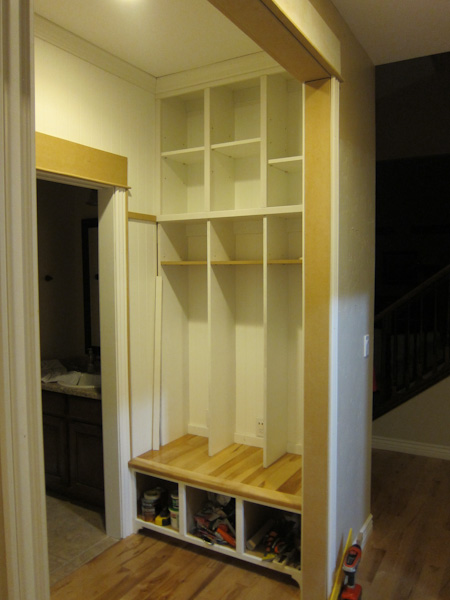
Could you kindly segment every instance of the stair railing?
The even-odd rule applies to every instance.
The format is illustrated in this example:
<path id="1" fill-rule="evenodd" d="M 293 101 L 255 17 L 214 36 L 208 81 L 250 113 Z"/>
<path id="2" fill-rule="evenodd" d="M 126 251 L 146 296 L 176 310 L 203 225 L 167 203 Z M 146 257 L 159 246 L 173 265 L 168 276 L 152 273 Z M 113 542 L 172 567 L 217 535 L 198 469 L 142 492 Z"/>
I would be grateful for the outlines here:
<path id="1" fill-rule="evenodd" d="M 377 418 L 450 375 L 450 264 L 443 269 L 381 312 L 375 317 L 374 330 L 374 385 L 373 418 Z"/>

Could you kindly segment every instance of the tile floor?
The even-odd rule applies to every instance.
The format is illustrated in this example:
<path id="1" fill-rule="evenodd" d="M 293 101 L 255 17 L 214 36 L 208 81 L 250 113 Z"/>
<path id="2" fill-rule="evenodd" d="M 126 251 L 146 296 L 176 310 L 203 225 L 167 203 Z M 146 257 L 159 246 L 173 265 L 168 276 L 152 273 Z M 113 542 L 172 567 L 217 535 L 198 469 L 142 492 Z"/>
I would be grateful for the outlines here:
<path id="1" fill-rule="evenodd" d="M 103 515 L 101 511 L 93 510 L 47 495 L 47 520 L 49 559 L 50 585 L 54 585 L 58 581 L 95 557 L 118 541 L 106 535 Z"/>

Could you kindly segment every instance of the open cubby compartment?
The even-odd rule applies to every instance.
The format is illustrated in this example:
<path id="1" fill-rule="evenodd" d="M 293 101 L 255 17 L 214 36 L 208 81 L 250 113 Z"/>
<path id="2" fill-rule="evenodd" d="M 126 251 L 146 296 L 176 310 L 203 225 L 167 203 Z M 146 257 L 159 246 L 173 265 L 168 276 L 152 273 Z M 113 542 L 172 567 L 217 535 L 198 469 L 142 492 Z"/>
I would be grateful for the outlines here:
<path id="1" fill-rule="evenodd" d="M 137 519 L 140 525 L 144 527 L 162 531 L 164 533 L 174 534 L 179 535 L 180 528 L 176 529 L 169 525 L 160 525 L 151 520 L 147 521 L 144 517 L 142 511 L 142 500 L 145 492 L 151 490 L 159 489 L 161 492 L 161 498 L 156 507 L 156 515 L 160 513 L 165 507 L 168 511 L 172 506 L 172 500 L 171 495 L 175 493 L 178 497 L 178 507 L 183 506 L 184 499 L 180 497 L 182 490 L 177 482 L 138 472 L 135 472 L 136 499 L 137 507 Z M 183 512 L 179 507 L 178 513 Z"/>
<path id="2" fill-rule="evenodd" d="M 210 294 L 211 366 L 210 380 L 212 393 L 210 401 L 210 430 L 209 449 L 211 456 L 234 442 L 261 447 L 264 440 L 259 436 L 257 423 L 264 413 L 264 351 L 263 278 L 263 220 L 231 220 L 211 224 L 211 287 Z"/>
<path id="3" fill-rule="evenodd" d="M 165 266 L 161 267 L 162 283 L 162 331 L 161 364 L 161 444 L 166 444 L 188 433 L 204 436 L 208 437 L 207 417 L 209 390 L 208 373 L 209 355 L 207 285 L 207 265 L 194 264 L 181 266 Z M 193 241 L 192 237 L 188 235 L 188 240 Z M 191 226 L 186 226 L 188 232 Z"/>
<path id="4" fill-rule="evenodd" d="M 303 158 L 290 159 L 278 159 L 269 161 L 267 171 L 267 206 L 271 207 L 280 206 L 300 206 L 303 202 Z"/>
<path id="5" fill-rule="evenodd" d="M 204 90 L 173 97 L 165 98 L 160 101 L 161 154 L 189 149 L 200 148 L 204 146 L 204 123 L 205 119 L 204 100 Z"/>
<path id="6" fill-rule="evenodd" d="M 302 213 L 284 215 L 267 217 L 267 257 L 268 263 L 287 262 L 293 261 L 301 263 L 303 255 L 302 217 Z"/>
<path id="7" fill-rule="evenodd" d="M 261 167 L 260 140 L 235 144 L 229 144 L 213 148 L 211 154 L 211 190 L 210 209 L 214 211 L 259 208 L 263 205 L 261 181 Z"/>
<path id="8" fill-rule="evenodd" d="M 213 265 L 217 263 L 255 262 L 262 265 L 264 249 L 263 218 L 246 219 L 219 219 L 211 221 L 211 262 Z"/>
<path id="9" fill-rule="evenodd" d="M 161 214 L 179 214 L 199 212 L 204 212 L 206 207 L 205 188 L 205 174 L 204 149 L 167 153 L 161 157 Z"/>
<path id="10" fill-rule="evenodd" d="M 297 581 L 301 567 L 300 544 L 301 532 L 301 514 L 248 501 L 244 501 L 243 506 L 244 517 L 243 521 L 245 553 L 247 557 L 251 557 L 253 562 L 275 570 L 290 573 Z M 285 553 L 267 552 L 267 547 L 272 533 L 277 533 L 279 537 L 278 551 L 282 549 L 281 539 L 291 551 Z M 271 536 L 274 541 L 275 536 Z"/>
<path id="11" fill-rule="evenodd" d="M 269 162 L 284 159 L 299 159 L 303 154 L 303 84 L 286 74 L 279 74 L 267 76 L 267 154 Z"/>
<path id="12" fill-rule="evenodd" d="M 261 134 L 261 88 L 259 78 L 248 80 L 222 86 L 210 88 L 210 130 L 212 146 L 260 138 Z"/>
<path id="13" fill-rule="evenodd" d="M 186 486 L 185 496 L 186 508 L 186 535 L 190 542 L 203 544 L 214 545 L 215 550 L 234 554 L 236 545 L 236 498 L 190 486 Z M 228 542 L 223 543 L 219 536 L 215 537 L 214 527 L 223 525 L 224 537 L 229 537 Z M 222 506 L 226 516 L 216 523 L 217 513 L 213 508 L 213 504 Z M 233 545 L 233 537 L 235 541 Z"/>
<path id="14" fill-rule="evenodd" d="M 267 217 L 268 254 L 266 302 L 266 335 L 267 359 L 266 378 L 264 466 L 267 467 L 287 452 L 302 455 L 303 441 L 303 317 L 302 311 L 303 301 L 303 269 L 300 263 L 287 264 L 270 262 L 270 257 L 282 254 L 292 257 L 301 254 L 301 225 L 300 218 Z"/>
<path id="15" fill-rule="evenodd" d="M 267 156 L 268 160 L 267 175 L 267 207 L 301 205 L 303 201 L 303 86 L 300 82 L 285 75 L 280 74 L 267 77 Z"/>
<path id="16" fill-rule="evenodd" d="M 159 258 L 162 265 L 169 264 L 198 263 L 206 265 L 207 259 L 207 224 L 204 222 L 166 222 L 159 224 L 158 228 L 159 236 Z"/>

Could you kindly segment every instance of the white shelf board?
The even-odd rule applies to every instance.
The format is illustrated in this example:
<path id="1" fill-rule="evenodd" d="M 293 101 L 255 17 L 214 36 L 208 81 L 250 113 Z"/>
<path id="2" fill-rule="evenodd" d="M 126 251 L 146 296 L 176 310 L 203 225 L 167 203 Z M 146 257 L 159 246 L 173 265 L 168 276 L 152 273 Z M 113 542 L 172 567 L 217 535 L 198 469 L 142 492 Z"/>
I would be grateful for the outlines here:
<path id="1" fill-rule="evenodd" d="M 167 159 L 184 164 L 196 164 L 202 162 L 204 159 L 204 147 L 195 147 L 197 148 L 182 149 L 180 150 L 168 151 L 161 153 L 161 157 Z"/>
<path id="2" fill-rule="evenodd" d="M 261 138 L 252 138 L 238 141 L 215 144 L 211 146 L 212 150 L 220 153 L 232 158 L 242 158 L 256 155 L 259 153 Z"/>
<path id="3" fill-rule="evenodd" d="M 268 159 L 268 165 L 283 171 L 287 173 L 296 173 L 301 171 L 303 158 L 302 156 L 296 156 L 294 157 L 288 157 L 273 159 Z"/>
<path id="4" fill-rule="evenodd" d="M 236 209 L 216 211 L 209 211 L 193 213 L 165 214 L 161 214 L 157 216 L 157 222 L 186 221 L 200 221 L 218 219 L 223 219 L 256 218 L 267 216 L 300 216 L 303 212 L 303 205 L 287 205 L 280 206 L 244 209 Z"/>

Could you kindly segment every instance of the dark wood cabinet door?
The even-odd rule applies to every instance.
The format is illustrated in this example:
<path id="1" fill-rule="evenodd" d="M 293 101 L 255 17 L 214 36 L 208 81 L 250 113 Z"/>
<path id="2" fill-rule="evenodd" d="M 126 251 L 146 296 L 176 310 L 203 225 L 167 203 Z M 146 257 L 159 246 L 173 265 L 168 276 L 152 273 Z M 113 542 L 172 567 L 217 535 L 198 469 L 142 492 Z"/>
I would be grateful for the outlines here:
<path id="1" fill-rule="evenodd" d="M 104 483 L 102 437 L 102 426 L 73 421 L 69 425 L 70 482 L 69 493 L 72 497 L 100 506 L 104 506 Z"/>
<path id="2" fill-rule="evenodd" d="M 66 419 L 62 417 L 44 414 L 43 419 L 44 457 L 46 487 L 50 490 L 60 492 L 64 491 L 69 482 L 68 443 Z"/>

